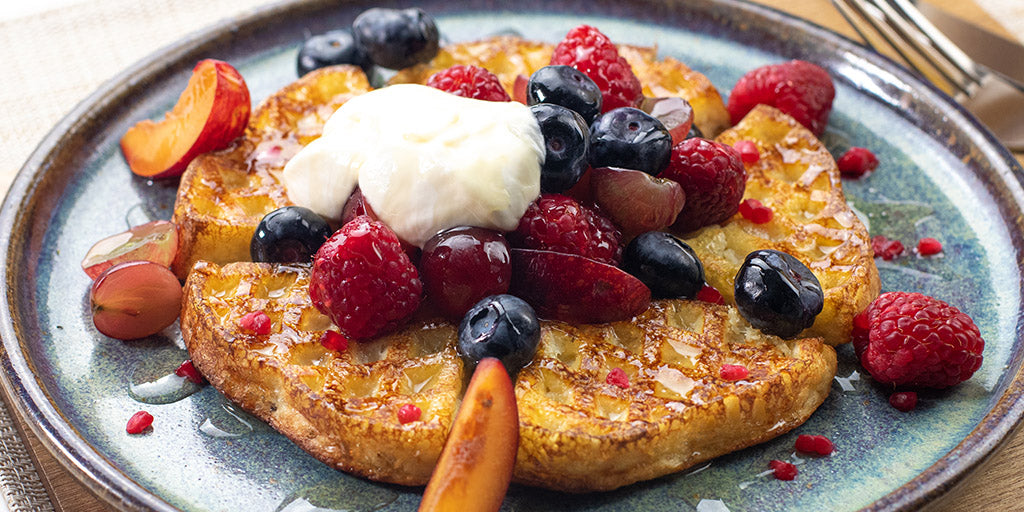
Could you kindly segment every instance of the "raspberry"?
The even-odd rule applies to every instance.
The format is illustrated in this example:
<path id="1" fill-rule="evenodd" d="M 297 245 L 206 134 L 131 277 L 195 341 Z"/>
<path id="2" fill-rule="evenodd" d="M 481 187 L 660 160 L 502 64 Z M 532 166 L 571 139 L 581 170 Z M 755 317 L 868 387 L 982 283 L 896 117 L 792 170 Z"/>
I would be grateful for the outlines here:
<path id="1" fill-rule="evenodd" d="M 705 284 L 698 292 L 695 299 L 702 301 L 720 305 L 724 305 L 725 303 L 723 298 L 720 292 L 712 286 Z"/>
<path id="2" fill-rule="evenodd" d="M 779 460 L 770 460 L 770 466 L 776 479 L 788 481 L 795 479 L 797 475 L 797 468 L 794 464 Z"/>
<path id="3" fill-rule="evenodd" d="M 918 386 L 936 388 L 946 388 L 968 379 L 981 366 L 984 341 L 971 318 L 945 302 L 917 293 L 889 292 L 881 295 L 854 321 L 853 344 L 863 366 L 878 382 L 900 386 Z"/>
<path id="4" fill-rule="evenodd" d="M 617 386 L 623 389 L 629 388 L 630 386 L 628 375 L 620 368 L 616 367 L 611 370 L 606 377 L 606 383 Z"/>
<path id="5" fill-rule="evenodd" d="M 400 423 L 404 424 L 419 420 L 421 416 L 422 412 L 420 408 L 414 404 L 405 404 L 398 410 L 397 416 Z"/>
<path id="6" fill-rule="evenodd" d="M 814 454 L 822 456 L 826 456 L 830 454 L 834 451 L 834 444 L 826 437 L 819 435 L 799 435 L 795 443 L 795 449 L 804 453 Z"/>
<path id="7" fill-rule="evenodd" d="M 403 249 L 396 235 L 385 224 L 360 215 L 346 224 L 329 238 L 316 254 L 310 278 L 309 291 L 313 304 L 333 321 L 347 337 L 354 339 L 367 339 L 397 327 L 417 310 L 421 299 L 422 285 L 416 269 Z"/>
<path id="8" fill-rule="evenodd" d="M 835 90 L 832 80 L 827 71 L 814 64 L 804 61 L 794 60 L 788 62 L 760 67 L 748 72 L 738 81 L 729 95 L 728 108 L 733 124 L 737 124 L 751 110 L 758 104 L 771 105 L 791 116 L 820 137 L 824 132 L 835 94 Z"/>
<path id="9" fill-rule="evenodd" d="M 321 345 L 329 350 L 342 352 L 348 349 L 348 339 L 339 332 L 330 330 L 325 331 L 321 339 Z"/>
<path id="10" fill-rule="evenodd" d="M 871 171 L 875 170 L 879 164 L 877 157 L 868 149 L 860 147 L 850 147 L 837 161 L 838 168 L 843 175 L 852 178 L 858 178 Z"/>
<path id="11" fill-rule="evenodd" d="M 750 198 L 741 202 L 739 206 L 739 213 L 746 219 L 755 224 L 764 224 L 771 221 L 773 217 L 773 210 L 763 205 L 759 200 Z"/>
<path id="12" fill-rule="evenodd" d="M 684 190 L 687 200 L 672 229 L 681 232 L 689 232 L 704 226 L 723 222 L 737 212 L 745 189 L 746 172 L 739 153 L 731 147 L 717 142 L 695 137 L 682 141 L 673 148 L 668 168 L 657 176 L 678 182 Z"/>
<path id="13" fill-rule="evenodd" d="M 179 377 L 183 377 L 196 384 L 203 384 L 205 380 L 195 367 L 191 359 L 188 359 L 181 363 L 174 373 Z"/>
<path id="14" fill-rule="evenodd" d="M 137 411 L 128 421 L 126 427 L 126 432 L 129 434 L 140 434 L 150 428 L 153 422 L 154 418 L 151 414 L 145 411 Z"/>
<path id="15" fill-rule="evenodd" d="M 755 143 L 749 140 L 742 140 L 735 143 L 733 146 L 741 156 L 741 160 L 746 164 L 752 164 L 758 162 L 760 158 L 760 153 Z"/>
<path id="16" fill-rule="evenodd" d="M 902 243 L 897 240 L 891 240 L 882 235 L 878 235 L 871 238 L 871 243 L 873 251 L 876 257 L 880 257 L 886 261 L 890 261 L 901 255 L 905 249 Z"/>
<path id="17" fill-rule="evenodd" d="M 942 244 L 937 239 L 926 237 L 919 240 L 917 247 L 918 253 L 922 256 L 928 256 L 937 254 L 942 252 Z"/>
<path id="18" fill-rule="evenodd" d="M 244 331 L 252 334 L 261 335 L 265 335 L 270 334 L 272 327 L 272 321 L 264 311 L 260 310 L 248 313 L 239 319 L 239 327 Z"/>
<path id="19" fill-rule="evenodd" d="M 605 35 L 592 26 L 582 25 L 569 31 L 565 38 L 558 44 L 553 53 L 550 64 L 571 66 L 581 71 L 593 80 L 602 92 L 602 113 L 620 107 L 637 107 L 642 99 L 642 87 L 627 61 L 619 55 L 617 48 Z"/>
<path id="20" fill-rule="evenodd" d="M 490 101 L 511 101 L 510 97 L 501 84 L 497 76 L 486 69 L 472 65 L 455 65 L 446 69 L 433 74 L 428 78 L 427 85 L 462 97 Z"/>
<path id="21" fill-rule="evenodd" d="M 916 392 L 910 391 L 902 392 L 893 393 L 889 398 L 890 405 L 896 409 L 903 412 L 909 412 L 915 408 L 918 400 L 918 396 Z"/>
<path id="22" fill-rule="evenodd" d="M 620 242 L 621 235 L 612 222 L 595 210 L 582 205 L 572 198 L 559 194 L 548 193 L 540 196 L 525 212 L 516 230 L 508 233 L 508 238 L 513 247 L 532 249 L 538 249 L 583 256 L 604 263 L 616 266 L 621 259 L 622 248 Z"/>
<path id="23" fill-rule="evenodd" d="M 719 375 L 723 380 L 736 381 L 744 379 L 749 376 L 749 371 L 746 366 L 741 365 L 723 364 L 720 368 Z"/>

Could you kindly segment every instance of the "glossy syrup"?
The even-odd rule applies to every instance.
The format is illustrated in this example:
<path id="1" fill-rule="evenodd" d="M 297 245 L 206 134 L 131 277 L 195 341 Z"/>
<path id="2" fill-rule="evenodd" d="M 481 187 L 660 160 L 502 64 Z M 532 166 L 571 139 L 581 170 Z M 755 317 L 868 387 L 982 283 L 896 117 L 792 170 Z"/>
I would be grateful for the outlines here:
<path id="1" fill-rule="evenodd" d="M 132 372 L 129 382 L 128 393 L 134 400 L 147 404 L 167 404 L 179 401 L 199 391 L 201 386 L 175 374 L 179 365 L 189 357 L 187 352 L 175 347 L 169 347 L 149 355 L 140 361 Z"/>

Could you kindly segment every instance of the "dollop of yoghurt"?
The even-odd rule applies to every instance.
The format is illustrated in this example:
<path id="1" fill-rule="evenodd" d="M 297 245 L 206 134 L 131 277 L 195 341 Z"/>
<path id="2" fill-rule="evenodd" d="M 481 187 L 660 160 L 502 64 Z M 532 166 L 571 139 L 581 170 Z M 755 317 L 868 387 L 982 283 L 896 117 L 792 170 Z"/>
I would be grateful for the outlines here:
<path id="1" fill-rule="evenodd" d="M 464 98 L 423 85 L 401 84 L 378 89 L 347 101 L 327 120 L 321 137 L 310 143 L 286 164 L 282 179 L 290 200 L 336 222 L 356 184 L 374 213 L 402 239 L 420 247 L 438 231 L 458 226 L 473 226 L 504 231 L 515 230 L 521 216 L 540 193 L 540 170 L 545 154 L 543 135 L 529 108 L 517 102 L 493 102 Z"/>

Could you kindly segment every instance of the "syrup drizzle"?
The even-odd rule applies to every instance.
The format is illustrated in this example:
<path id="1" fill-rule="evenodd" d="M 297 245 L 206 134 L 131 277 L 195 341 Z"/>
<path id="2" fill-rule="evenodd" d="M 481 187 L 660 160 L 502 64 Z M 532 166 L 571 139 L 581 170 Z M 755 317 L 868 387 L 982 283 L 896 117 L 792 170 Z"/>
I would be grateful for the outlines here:
<path id="1" fill-rule="evenodd" d="M 162 350 L 142 360 L 133 371 L 129 382 L 128 393 L 136 401 L 147 404 L 167 404 L 179 401 L 199 391 L 203 387 L 175 374 L 175 370 L 188 356 L 186 351 L 175 348 Z"/>

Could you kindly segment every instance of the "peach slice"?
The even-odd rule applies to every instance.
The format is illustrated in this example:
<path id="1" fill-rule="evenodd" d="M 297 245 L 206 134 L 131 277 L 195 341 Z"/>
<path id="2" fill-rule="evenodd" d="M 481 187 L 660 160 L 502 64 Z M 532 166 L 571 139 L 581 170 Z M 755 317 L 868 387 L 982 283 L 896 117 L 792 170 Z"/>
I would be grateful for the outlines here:
<path id="1" fill-rule="evenodd" d="M 251 110 L 249 91 L 241 75 L 229 63 L 206 58 L 197 64 L 185 90 L 172 110 L 160 121 L 144 120 L 131 127 L 121 139 L 120 144 L 124 156 L 133 173 L 148 178 L 166 178 L 180 175 L 191 161 L 201 153 L 223 148 L 244 132 Z"/>
<path id="2" fill-rule="evenodd" d="M 471 510 L 478 511 L 499 510 L 512 477 L 519 439 L 519 421 L 512 382 L 505 368 L 497 358 L 484 358 L 478 363 L 457 414 L 440 458 L 425 491 L 419 508 L 419 512 L 462 511 Z"/>

